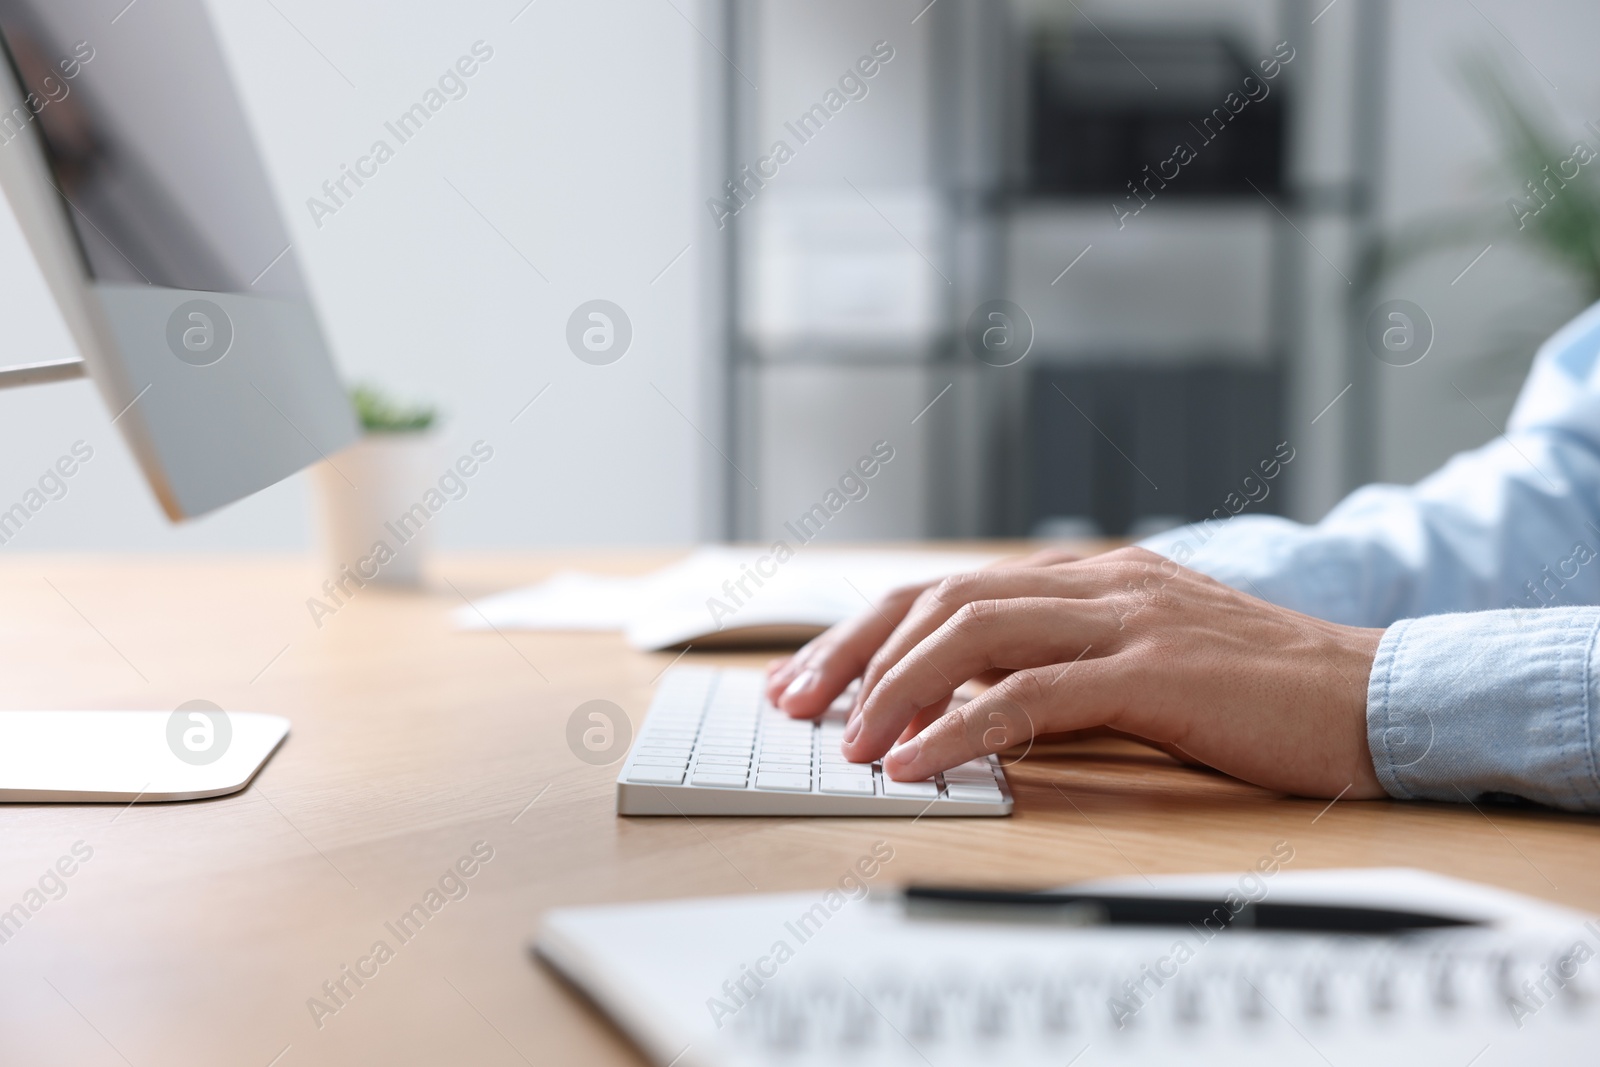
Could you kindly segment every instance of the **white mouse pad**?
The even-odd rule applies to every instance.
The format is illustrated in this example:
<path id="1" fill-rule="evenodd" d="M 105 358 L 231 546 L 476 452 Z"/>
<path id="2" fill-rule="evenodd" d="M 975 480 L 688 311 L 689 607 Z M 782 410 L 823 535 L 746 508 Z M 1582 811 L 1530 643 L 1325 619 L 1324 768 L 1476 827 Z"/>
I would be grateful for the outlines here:
<path id="1" fill-rule="evenodd" d="M 0 711 L 0 802 L 146 802 L 194 799 L 229 794 L 245 787 L 287 734 L 290 721 L 282 716 L 248 712 L 228 712 L 199 700 L 173 711 Z"/>

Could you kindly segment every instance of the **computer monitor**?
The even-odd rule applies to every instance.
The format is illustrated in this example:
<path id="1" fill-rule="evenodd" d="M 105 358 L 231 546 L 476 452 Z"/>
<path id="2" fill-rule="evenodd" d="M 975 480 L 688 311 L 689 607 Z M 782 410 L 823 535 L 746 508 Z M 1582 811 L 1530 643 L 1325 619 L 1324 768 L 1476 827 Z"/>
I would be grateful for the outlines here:
<path id="1" fill-rule="evenodd" d="M 92 0 L 0 0 L 0 34 L 7 62 L 0 74 L 0 185 L 94 381 L 166 513 L 174 520 L 200 515 L 254 492 L 354 442 L 359 431 L 306 290 L 304 278 L 203 0 L 118 5 Z M 76 367 L 60 364 L 30 372 L 34 381 L 74 375 Z"/>

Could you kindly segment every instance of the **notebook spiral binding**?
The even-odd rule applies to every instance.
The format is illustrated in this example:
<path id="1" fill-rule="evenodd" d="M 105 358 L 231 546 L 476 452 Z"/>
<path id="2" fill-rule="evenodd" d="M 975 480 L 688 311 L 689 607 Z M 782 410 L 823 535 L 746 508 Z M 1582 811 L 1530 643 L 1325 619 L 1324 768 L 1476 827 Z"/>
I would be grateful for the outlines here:
<path id="1" fill-rule="evenodd" d="M 1064 959 L 1059 968 L 972 967 L 970 963 L 911 974 L 883 965 L 853 975 L 822 971 L 795 974 L 762 988 L 730 1023 L 735 1042 L 775 1053 L 869 1048 L 882 1040 L 926 1049 L 948 1044 L 988 1047 L 1018 1039 L 1035 1045 L 1134 1034 L 1153 1029 L 1188 1031 L 1198 1042 L 1209 1032 L 1225 1031 L 1230 1038 L 1276 1027 L 1440 1028 L 1462 1022 L 1516 1029 L 1529 1017 L 1547 1011 L 1600 1024 L 1600 967 L 1568 945 L 1530 951 L 1509 949 L 1409 951 L 1353 941 L 1287 953 L 1215 954 L 1205 948 L 1180 961 L 1174 953 L 1133 965 Z"/>

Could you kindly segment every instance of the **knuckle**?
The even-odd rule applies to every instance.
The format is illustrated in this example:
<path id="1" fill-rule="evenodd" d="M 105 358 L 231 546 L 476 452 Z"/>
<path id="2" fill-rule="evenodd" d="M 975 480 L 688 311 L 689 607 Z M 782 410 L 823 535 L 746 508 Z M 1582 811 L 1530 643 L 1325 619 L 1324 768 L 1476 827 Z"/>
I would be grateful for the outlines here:
<path id="1" fill-rule="evenodd" d="M 957 604 L 969 602 L 982 581 L 981 575 L 969 573 L 946 576 L 933 589 L 933 598 L 936 602 L 946 605 Z"/>
<path id="2" fill-rule="evenodd" d="M 1148 570 L 1148 565 L 1144 561 L 1130 558 L 1124 558 L 1116 561 L 1115 570 L 1121 580 L 1127 582 L 1137 582 Z"/>
<path id="3" fill-rule="evenodd" d="M 906 613 L 907 618 L 919 618 L 935 608 L 938 602 L 938 594 L 939 586 L 937 582 L 920 590 Z"/>
<path id="4" fill-rule="evenodd" d="M 966 633 L 983 629 L 993 624 L 998 618 L 1003 608 L 1003 602 L 991 600 L 969 600 L 961 605 L 951 618 L 949 625 L 951 629 L 959 633 Z"/>
<path id="5" fill-rule="evenodd" d="M 997 686 L 1005 700 L 1025 708 L 1035 708 L 1044 704 L 1050 697 L 1050 687 L 1047 678 L 1035 670 L 1026 670 L 1012 674 Z"/>
<path id="6" fill-rule="evenodd" d="M 1153 572 L 1165 558 L 1148 550 L 1134 546 L 1130 546 L 1108 553 L 1106 559 L 1121 574 L 1137 574 Z"/>
<path id="7" fill-rule="evenodd" d="M 1127 592 L 1146 596 L 1155 594 L 1175 576 L 1170 573 L 1171 561 L 1142 549 L 1132 550 L 1119 550 L 1117 559 L 1110 561 L 1111 567 L 1109 575 L 1111 592 Z"/>

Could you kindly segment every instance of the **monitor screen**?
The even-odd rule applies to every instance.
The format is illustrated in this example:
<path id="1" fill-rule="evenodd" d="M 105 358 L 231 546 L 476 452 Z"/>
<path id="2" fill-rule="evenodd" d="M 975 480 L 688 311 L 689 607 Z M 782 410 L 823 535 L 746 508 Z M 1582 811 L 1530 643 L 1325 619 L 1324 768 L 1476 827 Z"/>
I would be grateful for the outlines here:
<path id="1" fill-rule="evenodd" d="M 174 520 L 207 513 L 332 456 L 359 436 L 350 407 L 204 0 L 0 0 L 6 69 L 0 69 L 0 187 L 58 304 L 86 367 L 164 509 Z"/>
<path id="2" fill-rule="evenodd" d="M 27 94 L 24 105 L 0 116 L 0 151 L 12 143 L 26 124 L 37 124 L 54 184 L 62 197 L 87 270 L 96 281 L 154 285 L 177 289 L 302 297 L 304 287 L 243 112 L 201 0 L 170 0 L 126 6 L 91 0 L 0 0 L 0 29 L 16 79 Z"/>

